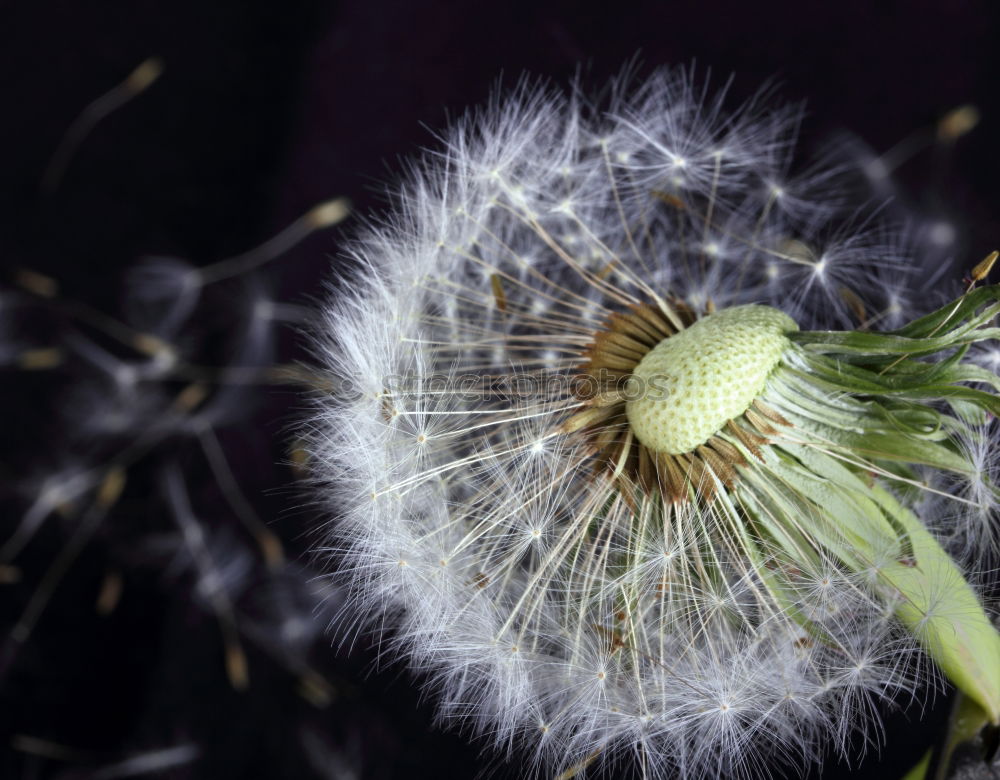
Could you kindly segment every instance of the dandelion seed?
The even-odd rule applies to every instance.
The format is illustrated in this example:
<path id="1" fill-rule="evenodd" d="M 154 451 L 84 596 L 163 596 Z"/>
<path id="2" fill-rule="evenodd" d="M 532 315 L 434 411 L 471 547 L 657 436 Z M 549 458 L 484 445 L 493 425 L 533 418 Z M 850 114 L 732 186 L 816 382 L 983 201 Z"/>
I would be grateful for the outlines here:
<path id="1" fill-rule="evenodd" d="M 634 755 L 648 777 L 761 776 L 770 760 L 815 760 L 826 743 L 846 752 L 853 734 L 877 724 L 878 702 L 917 694 L 934 679 L 920 659 L 928 657 L 995 722 L 1000 718 L 1000 641 L 969 584 L 941 545 L 950 539 L 926 513 L 977 504 L 980 488 L 931 487 L 927 473 L 971 486 L 979 451 L 962 442 L 997 442 L 984 417 L 1000 412 L 999 378 L 964 355 L 969 345 L 995 343 L 1000 290 L 985 286 L 906 326 L 898 278 L 906 272 L 896 236 L 870 218 L 858 224 L 825 173 L 790 176 L 795 112 L 769 111 L 755 101 L 729 115 L 684 73 L 659 72 L 631 92 L 624 82 L 600 105 L 527 85 L 453 127 L 444 152 L 429 156 L 400 190 L 395 213 L 355 244 L 353 290 L 330 303 L 318 349 L 332 377 L 362 392 L 323 397 L 311 422 L 313 459 L 338 514 L 329 550 L 352 587 L 354 614 L 392 628 L 386 644 L 432 677 L 445 716 L 460 718 L 502 748 L 521 741 L 555 774 L 577 775 L 595 761 Z M 890 318 L 902 326 L 891 332 L 836 330 Z M 498 374 L 509 389 L 492 392 Z"/>

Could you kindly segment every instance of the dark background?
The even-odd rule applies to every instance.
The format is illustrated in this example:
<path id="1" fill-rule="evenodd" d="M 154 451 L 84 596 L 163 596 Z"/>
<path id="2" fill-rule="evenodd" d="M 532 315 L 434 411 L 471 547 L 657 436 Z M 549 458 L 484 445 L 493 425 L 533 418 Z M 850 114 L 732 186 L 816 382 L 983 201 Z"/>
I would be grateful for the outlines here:
<path id="1" fill-rule="evenodd" d="M 946 221 L 959 239 L 943 255 L 956 258 L 957 277 L 1000 243 L 998 5 L 994 2 L 798 2 L 480 3 L 401 0 L 261 3 L 144 0 L 91 2 L 0 2 L 0 283 L 11 287 L 15 268 L 31 268 L 60 280 L 62 295 L 116 315 L 124 308 L 122 276 L 142 255 L 169 255 L 204 265 L 260 244 L 320 200 L 346 195 L 361 214 L 378 208 L 401 158 L 434 141 L 431 131 L 527 70 L 564 85 L 575 73 L 598 86 L 638 55 L 639 71 L 667 63 L 710 68 L 719 84 L 733 73 L 732 97 L 749 97 L 764 80 L 777 79 L 783 99 L 807 102 L 801 145 L 809 152 L 847 130 L 879 153 L 933 124 L 954 107 L 971 102 L 982 112 L 980 125 L 951 148 L 927 147 L 895 172 L 894 206 L 920 226 Z M 177 744 L 196 745 L 198 759 L 154 776 L 184 778 L 331 778 L 385 778 L 523 776 L 516 756 L 508 763 L 432 725 L 433 712 L 404 668 L 382 664 L 362 641 L 349 653 L 321 634 L 301 654 L 332 685 L 332 701 L 320 708 L 298 695 L 290 666 L 248 642 L 251 687 L 240 694 L 226 681 L 216 625 L 193 604 L 191 581 L 148 550 L 172 525 L 163 508 L 156 475 L 165 458 L 188 469 L 211 528 L 219 501 L 198 482 L 199 464 L 182 443 L 134 469 L 120 504 L 65 577 L 27 644 L 0 655 L 0 778 L 94 778 L 125 757 Z M 310 594 L 309 531 L 317 522 L 285 465 L 290 427 L 304 405 L 293 389 L 268 388 L 219 433 L 240 483 L 301 568 L 289 575 L 292 594 Z M 85 378 L 71 366 L 52 375 L 0 372 L 3 495 L 0 536 L 6 536 L 30 499 L 30 480 L 79 445 L 68 441 L 74 384 Z M 63 134 L 84 107 L 152 55 L 163 58 L 165 73 L 148 91 L 100 122 L 76 150 L 55 193 L 41 195 L 38 183 Z M 319 296 L 351 221 L 314 236 L 271 265 L 258 278 L 274 300 L 304 303 Z M 890 718 L 882 758 L 874 750 L 851 778 L 899 778 L 930 741 L 940 706 L 921 723 L 919 708 Z M 73 529 L 70 523 L 49 521 L 20 558 L 21 582 L 0 586 L 0 629 L 12 622 Z M 57 339 L 64 327 L 19 304 L 8 317 L 0 297 L 0 322 Z M 107 617 L 94 616 L 94 598 L 109 567 L 123 574 L 125 585 L 119 606 Z M 200 315 L 209 334 L 230 314 L 224 294 Z M 305 357 L 301 339 L 284 336 L 273 347 L 282 362 Z M 823 777 L 848 776 L 848 769 L 831 757 Z M 27 736 L 70 750 L 37 749 Z M 325 612 L 305 595 L 304 613 Z"/>

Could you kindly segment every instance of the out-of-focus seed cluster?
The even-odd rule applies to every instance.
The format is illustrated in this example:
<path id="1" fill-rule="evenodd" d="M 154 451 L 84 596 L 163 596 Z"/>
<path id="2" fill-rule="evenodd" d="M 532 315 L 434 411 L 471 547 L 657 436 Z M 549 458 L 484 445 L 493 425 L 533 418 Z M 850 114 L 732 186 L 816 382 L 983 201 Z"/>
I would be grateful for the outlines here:
<path id="1" fill-rule="evenodd" d="M 24 761 L 1 771 L 112 778 L 169 772 L 176 777 L 205 777 L 217 770 L 218 744 L 208 744 L 197 707 L 211 707 L 221 680 L 253 710 L 287 698 L 287 740 L 300 742 L 298 752 L 317 777 L 351 777 L 361 770 L 355 735 L 339 735 L 325 724 L 344 689 L 315 655 L 330 656 L 322 631 L 338 598 L 285 544 L 300 535 L 275 521 L 302 470 L 302 451 L 280 430 L 288 405 L 306 380 L 295 367 L 278 363 L 309 314 L 302 306 L 273 300 L 266 265 L 305 237 L 343 220 L 349 212 L 345 199 L 319 204 L 266 243 L 239 256 L 200 266 L 178 257 L 138 257 L 117 277 L 100 284 L 119 288 L 118 305 L 92 302 L 35 268 L 31 257 L 7 258 L 10 270 L 0 282 L 0 381 L 11 404 L 6 407 L 5 435 L 21 449 L 4 464 L 4 519 L 0 524 L 0 694 L 12 697 L 5 716 L 13 733 L 9 748 Z M 40 182 L 44 198 L 57 193 L 74 152 L 105 116 L 157 80 L 163 63 L 149 59 L 117 87 L 94 101 L 68 131 Z M 112 711 L 131 688 L 150 700 L 117 744 L 114 719 L 96 741 L 113 747 L 94 751 L 86 722 L 72 723 L 73 713 Z M 103 702 L 80 702 L 80 668 L 92 652 L 130 661 L 111 671 L 99 660 L 83 675 L 108 692 Z M 25 688 L 48 707 L 42 723 L 25 719 L 33 709 L 16 703 Z M 203 699 L 196 707 L 186 696 L 196 688 Z M 180 674 L 181 684 L 164 690 L 172 674 Z M 284 680 L 283 693 L 273 691 L 275 678 Z M 204 659 L 183 658 L 202 649 Z M 264 493 L 283 490 L 281 501 Z"/>
<path id="2" fill-rule="evenodd" d="M 277 364 L 276 340 L 282 330 L 302 325 L 303 309 L 269 299 L 263 276 L 252 267 L 276 254 L 268 245 L 246 256 L 202 269 L 176 258 L 142 259 L 123 276 L 123 310 L 109 313 L 63 295 L 58 281 L 22 267 L 3 288 L 3 381 L 47 408 L 24 410 L 44 427 L 36 431 L 38 450 L 27 454 L 8 477 L 11 507 L 0 544 L 0 577 L 9 609 L 0 654 L 0 681 L 17 679 L 38 649 L 34 634 L 59 635 L 63 592 L 92 582 L 95 566 L 104 569 L 91 595 L 91 621 L 110 621 L 130 589 L 156 586 L 195 613 L 188 618 L 235 691 L 248 692 L 254 685 L 255 669 L 270 679 L 280 667 L 306 706 L 323 710 L 337 693 L 312 659 L 335 593 L 318 585 L 308 567 L 287 557 L 272 518 L 258 515 L 266 482 L 246 481 L 255 472 L 270 480 L 271 464 L 282 455 L 273 431 L 259 430 L 262 400 L 280 390 L 290 397 L 303 378 Z M 169 749 L 136 744 L 127 758 L 76 759 L 53 740 L 22 733 L 13 747 L 38 759 L 98 766 L 109 777 L 191 765 L 196 776 L 202 746 L 184 739 Z M 282 244 L 340 219 L 347 213 L 338 200 L 314 210 L 282 237 Z M 302 737 L 319 750 L 322 733 L 304 716 Z M 292 475 L 300 452 L 292 450 Z"/>

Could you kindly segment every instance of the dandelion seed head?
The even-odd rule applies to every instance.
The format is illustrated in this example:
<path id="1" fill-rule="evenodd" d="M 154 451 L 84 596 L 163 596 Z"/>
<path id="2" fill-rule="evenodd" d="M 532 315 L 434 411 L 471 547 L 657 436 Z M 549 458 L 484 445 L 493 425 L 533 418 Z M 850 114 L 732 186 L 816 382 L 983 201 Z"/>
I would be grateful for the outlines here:
<path id="1" fill-rule="evenodd" d="M 324 395 L 311 422 L 314 459 L 337 519 L 331 530 L 331 555 L 351 589 L 350 608 L 376 625 L 385 651 L 403 656 L 430 681 L 444 720 L 462 722 L 504 750 L 517 743 L 558 771 L 636 754 L 649 777 L 757 776 L 771 758 L 811 761 L 827 743 L 846 752 L 853 734 L 877 722 L 878 701 L 904 693 L 914 696 L 934 673 L 919 660 L 925 652 L 947 668 L 947 651 L 934 638 L 979 606 L 922 518 L 930 506 L 963 504 L 954 480 L 935 492 L 916 472 L 970 474 L 979 450 L 959 453 L 958 443 L 973 435 L 972 412 L 894 396 L 890 389 L 917 376 L 906 354 L 850 351 L 870 318 L 909 319 L 901 241 L 874 216 L 847 210 L 827 171 L 798 174 L 791 154 L 798 113 L 751 102 L 732 111 L 684 72 L 661 71 L 639 84 L 616 83 L 601 104 L 529 83 L 455 124 L 440 150 L 413 167 L 388 217 L 369 226 L 350 253 L 357 266 L 350 289 L 329 303 L 317 349 L 330 377 L 353 390 Z M 668 391 L 655 399 L 646 390 L 655 379 Z M 936 587 L 920 580 L 937 561 Z M 924 465 L 906 460 L 909 451 L 924 453 Z"/>

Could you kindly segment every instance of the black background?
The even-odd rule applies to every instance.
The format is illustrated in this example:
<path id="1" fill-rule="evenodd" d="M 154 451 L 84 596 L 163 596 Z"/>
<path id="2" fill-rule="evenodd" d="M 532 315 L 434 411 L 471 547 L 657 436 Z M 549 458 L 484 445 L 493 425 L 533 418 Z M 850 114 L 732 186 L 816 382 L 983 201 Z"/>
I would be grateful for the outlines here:
<path id="1" fill-rule="evenodd" d="M 720 81 L 734 73 L 733 98 L 750 96 L 765 79 L 778 79 L 781 97 L 808 105 L 801 140 L 807 152 L 846 130 L 882 152 L 962 103 L 977 105 L 983 121 L 949 153 L 926 149 L 897 171 L 896 199 L 920 220 L 946 220 L 957 229 L 956 267 L 967 268 L 1000 243 L 998 18 L 995 2 L 798 2 L 478 3 L 405 0 L 259 3 L 144 0 L 84 3 L 42 1 L 0 3 L 0 267 L 29 267 L 59 279 L 66 294 L 113 313 L 121 308 L 121 273 L 142 255 L 174 255 L 202 265 L 247 249 L 269 237 L 321 199 L 347 195 L 360 213 L 378 207 L 401 158 L 434 141 L 430 131 L 526 71 L 564 83 L 581 70 L 585 81 L 598 86 L 638 55 L 641 68 L 696 63 Z M 350 655 L 321 637 L 311 657 L 338 692 L 326 710 L 303 703 L 283 668 L 251 650 L 251 689 L 239 695 L 225 681 L 212 622 L 193 615 L 186 591 L 149 567 L 127 567 L 123 603 L 107 620 L 93 618 L 93 598 L 108 562 L 129 561 L 128 536 L 105 536 L 85 552 L 54 598 L 28 646 L 0 670 L 0 778 L 88 777 L 98 767 L 135 752 L 191 740 L 201 748 L 199 761 L 160 776 L 182 778 L 311 778 L 342 776 L 315 749 L 316 742 L 340 753 L 366 777 L 520 777 L 523 770 L 432 726 L 433 713 L 410 676 L 396 665 L 373 671 L 374 653 L 360 646 Z M 291 472 L 282 465 L 288 426 L 302 407 L 294 393 L 273 389 L 252 413 L 253 424 L 224 440 L 257 508 L 284 539 L 292 556 L 305 552 L 315 520 L 308 510 L 289 512 Z M 42 389 L 38 379 L 0 374 L 5 495 L 17 499 L 15 488 L 61 446 L 58 418 L 68 379 Z M 119 82 L 141 61 L 153 55 L 163 58 L 165 73 L 146 93 L 102 121 L 81 145 L 54 194 L 40 195 L 39 179 L 67 127 L 89 102 Z M 308 239 L 268 269 L 267 282 L 277 300 L 304 302 L 319 294 L 350 223 Z M 942 707 L 921 724 L 917 708 L 891 719 L 881 761 L 875 751 L 851 777 L 899 777 L 927 743 Z M 24 584 L 0 590 L 3 619 L 12 618 L 66 537 L 57 525 L 34 541 L 23 562 Z M 141 474 L 131 482 L 120 509 L 132 530 L 157 513 L 155 491 Z M 16 735 L 32 735 L 75 748 L 81 754 L 62 761 L 19 750 Z M 282 360 L 304 357 L 302 346 L 291 339 L 280 345 Z M 823 777 L 846 776 L 849 770 L 831 758 Z M 0 516 L 0 529 L 18 513 L 14 507 Z"/>

